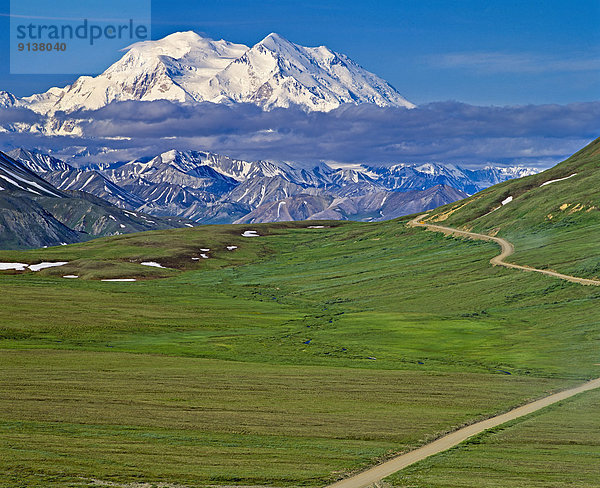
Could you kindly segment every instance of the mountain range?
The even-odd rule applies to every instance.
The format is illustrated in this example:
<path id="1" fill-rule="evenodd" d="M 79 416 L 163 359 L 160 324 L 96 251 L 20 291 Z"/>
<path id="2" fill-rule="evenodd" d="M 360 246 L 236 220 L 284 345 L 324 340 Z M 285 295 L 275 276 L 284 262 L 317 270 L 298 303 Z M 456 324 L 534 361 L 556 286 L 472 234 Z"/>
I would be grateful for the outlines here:
<path id="1" fill-rule="evenodd" d="M 5 249 L 50 246 L 85 241 L 95 237 L 188 226 L 194 226 L 189 220 L 173 217 L 168 218 L 151 216 L 140 212 L 134 212 L 112 205 L 105 200 L 84 191 L 75 191 L 71 189 L 59 189 L 16 160 L 0 151 L 0 248 Z M 64 172 L 68 165 L 52 158 L 40 156 L 33 157 L 33 153 L 30 153 L 29 166 L 36 167 L 43 174 L 48 174 L 41 170 L 45 167 L 56 168 L 58 172 Z M 96 175 L 85 175 L 90 180 Z"/>
<path id="2" fill-rule="evenodd" d="M 311 167 L 299 168 L 283 162 L 240 160 L 204 151 L 168 151 L 156 156 L 132 161 L 75 168 L 61 160 L 39 152 L 17 149 L 9 155 L 31 171 L 37 173 L 59 190 L 84 191 L 103 199 L 124 210 L 142 212 L 158 216 L 176 216 L 202 223 L 262 222 L 292 220 L 314 220 L 323 219 L 376 221 L 390 219 L 455 201 L 501 181 L 534 173 L 534 169 L 519 167 L 505 168 L 489 167 L 475 171 L 450 165 L 432 164 L 418 165 L 404 164 L 385 167 L 358 165 L 336 168 L 321 163 Z"/>
<path id="3" fill-rule="evenodd" d="M 344 54 L 335 52 L 325 46 L 305 47 L 293 43 L 275 33 L 271 33 L 252 47 L 203 37 L 192 31 L 173 33 L 160 40 L 139 42 L 128 47 L 122 58 L 96 77 L 81 76 L 74 83 L 63 88 L 54 87 L 45 92 L 20 99 L 6 92 L 0 93 L 0 106 L 24 106 L 42 114 L 52 114 L 57 111 L 95 110 L 115 101 L 137 100 L 142 101 L 167 100 L 186 103 L 210 102 L 215 103 L 250 103 L 267 110 L 279 107 L 297 106 L 307 111 L 329 111 L 343 104 L 369 103 L 378 105 L 412 108 L 416 105 L 408 101 L 389 83 L 361 67 Z"/>

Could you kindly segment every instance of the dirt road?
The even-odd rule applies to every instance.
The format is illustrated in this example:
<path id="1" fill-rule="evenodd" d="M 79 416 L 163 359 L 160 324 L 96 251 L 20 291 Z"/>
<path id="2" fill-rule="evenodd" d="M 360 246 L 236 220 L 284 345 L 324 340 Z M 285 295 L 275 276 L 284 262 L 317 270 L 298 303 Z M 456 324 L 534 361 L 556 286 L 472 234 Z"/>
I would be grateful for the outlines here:
<path id="1" fill-rule="evenodd" d="M 442 452 L 481 432 L 529 414 L 580 393 L 594 389 L 600 388 L 600 377 L 577 387 L 554 394 L 512 410 L 508 412 L 468 426 L 458 430 L 420 448 L 399 456 L 365 471 L 330 485 L 326 488 L 363 488 L 373 484 L 394 473 L 408 466 L 435 454 Z M 501 247 L 501 253 L 490 260 L 491 264 L 524 271 L 535 272 L 585 285 L 593 285 L 600 286 L 600 281 L 567 275 L 552 271 L 523 266 L 505 262 L 506 258 L 514 253 L 514 246 L 508 241 L 504 239 L 432 224 L 427 224 L 421 220 L 428 214 L 423 214 L 409 222 L 410 226 L 427 228 L 429 230 L 442 232 L 451 235 L 458 235 L 480 240 L 497 242 Z"/>
<path id="2" fill-rule="evenodd" d="M 326 488 L 364 488 L 408 466 L 428 457 L 446 450 L 481 432 L 529 414 L 553 404 L 583 392 L 598 388 L 600 388 L 600 377 L 571 389 L 560 392 L 522 406 L 505 413 L 465 427 L 443 437 L 420 448 L 399 456 L 356 475 L 330 485 Z"/>
<path id="3" fill-rule="evenodd" d="M 513 244 L 506 240 L 498 237 L 494 237 L 483 234 L 474 233 L 448 227 L 425 223 L 421 220 L 428 214 L 423 214 L 410 221 L 408 225 L 415 227 L 423 227 L 433 231 L 437 231 L 452 235 L 459 235 L 479 240 L 492 241 L 498 243 L 501 247 L 501 253 L 490 260 L 490 264 L 502 266 L 509 268 L 539 273 L 584 285 L 600 286 L 600 281 L 591 279 L 582 278 L 564 274 L 549 270 L 545 270 L 514 264 L 503 260 L 514 253 L 514 248 Z"/>

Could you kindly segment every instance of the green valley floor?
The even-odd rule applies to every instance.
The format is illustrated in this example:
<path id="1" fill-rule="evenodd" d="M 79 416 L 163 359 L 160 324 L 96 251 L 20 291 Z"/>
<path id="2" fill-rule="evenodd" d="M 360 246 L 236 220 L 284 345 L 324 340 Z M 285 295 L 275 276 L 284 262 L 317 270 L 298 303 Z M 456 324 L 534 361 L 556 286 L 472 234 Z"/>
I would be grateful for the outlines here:
<path id="1" fill-rule="evenodd" d="M 600 289 L 488 265 L 497 252 L 496 244 L 457 239 L 406 226 L 403 220 L 374 224 L 342 223 L 298 223 L 200 227 L 122 236 L 44 250 L 0 253 L 0 262 L 70 261 L 68 265 L 36 272 L 2 272 L 0 280 L 0 486 L 93 486 L 96 480 L 121 484 L 141 482 L 191 486 L 320 486 L 462 426 L 599 375 Z M 141 261 L 156 261 L 171 269 L 141 267 Z M 137 278 L 138 282 L 101 282 L 102 278 Z M 261 236 L 244 239 L 242 231 L 255 229 Z M 210 249 L 210 258 L 193 260 L 203 249 Z M 584 402 L 581 415 L 593 408 Z M 79 279 L 63 279 L 66 274 L 79 275 Z M 524 452 L 535 463 L 535 451 Z"/>

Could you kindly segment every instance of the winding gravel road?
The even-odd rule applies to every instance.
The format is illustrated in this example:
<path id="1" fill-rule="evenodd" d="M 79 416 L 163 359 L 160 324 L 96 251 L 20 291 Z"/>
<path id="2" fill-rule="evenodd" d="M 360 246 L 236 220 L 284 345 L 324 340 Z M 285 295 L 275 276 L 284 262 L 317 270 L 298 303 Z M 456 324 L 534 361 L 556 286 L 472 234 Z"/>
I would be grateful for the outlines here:
<path id="1" fill-rule="evenodd" d="M 600 286 L 600 281 L 591 279 L 582 278 L 564 274 L 549 270 L 545 270 L 506 262 L 505 259 L 514 253 L 514 248 L 513 244 L 506 240 L 498 237 L 494 237 L 482 234 L 464 231 L 449 227 L 425 223 L 421 220 L 428 214 L 423 214 L 410 221 L 408 225 L 414 227 L 423 227 L 429 230 L 441 232 L 448 234 L 465 236 L 473 239 L 497 242 L 501 247 L 501 253 L 489 261 L 493 265 L 498 265 L 513 269 L 517 269 L 530 272 L 535 272 L 584 285 Z"/>

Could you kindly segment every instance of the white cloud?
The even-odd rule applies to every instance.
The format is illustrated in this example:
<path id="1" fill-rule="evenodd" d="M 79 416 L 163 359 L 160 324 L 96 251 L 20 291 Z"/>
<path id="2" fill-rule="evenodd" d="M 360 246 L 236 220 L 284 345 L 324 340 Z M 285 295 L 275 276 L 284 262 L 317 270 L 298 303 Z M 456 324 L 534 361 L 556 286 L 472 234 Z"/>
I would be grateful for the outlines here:
<path id="1" fill-rule="evenodd" d="M 230 106 L 209 103 L 192 105 L 158 101 L 115 103 L 96 111 L 73 114 L 56 114 L 68 121 L 74 118 L 89 120 L 82 123 L 83 137 L 44 137 L 37 134 L 9 132 L 3 134 L 4 149 L 17 146 L 49 148 L 64 154 L 68 148 L 111 148 L 89 159 L 93 162 L 128 160 L 144 156 L 152 156 L 171 149 L 207 150 L 242 159 L 269 159 L 301 162 L 334 161 L 338 164 L 359 163 L 445 162 L 471 166 L 480 166 L 487 163 L 523 163 L 542 167 L 560 161 L 600 135 L 600 102 L 499 107 L 484 107 L 455 102 L 440 102 L 424 105 L 412 110 L 371 106 L 344 106 L 327 113 L 316 112 L 306 113 L 297 109 L 276 109 L 266 113 L 255 106 L 242 104 Z M 0 123 L 23 121 L 38 115 L 25 110 L 0 110 Z"/>

